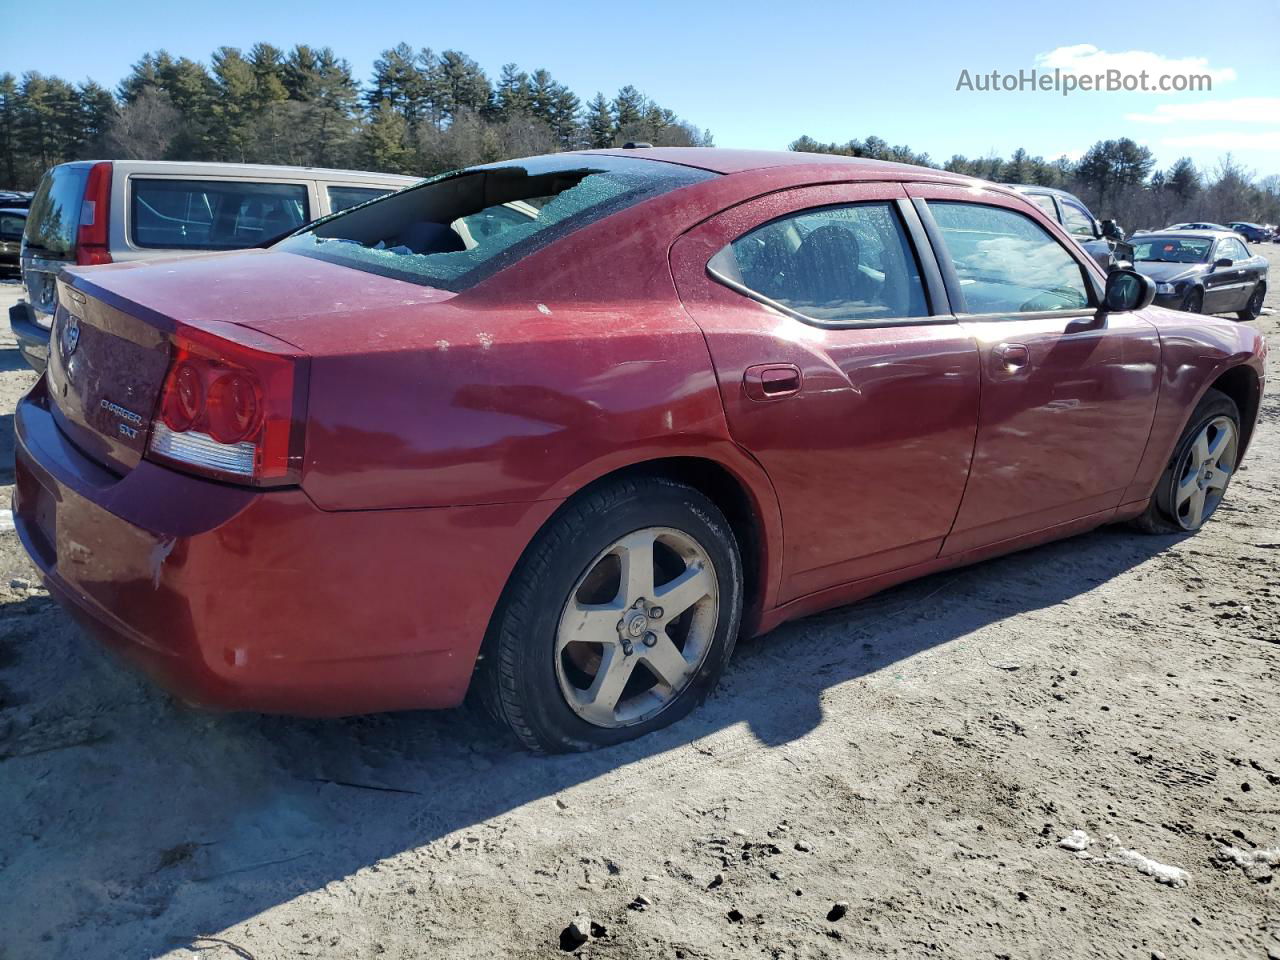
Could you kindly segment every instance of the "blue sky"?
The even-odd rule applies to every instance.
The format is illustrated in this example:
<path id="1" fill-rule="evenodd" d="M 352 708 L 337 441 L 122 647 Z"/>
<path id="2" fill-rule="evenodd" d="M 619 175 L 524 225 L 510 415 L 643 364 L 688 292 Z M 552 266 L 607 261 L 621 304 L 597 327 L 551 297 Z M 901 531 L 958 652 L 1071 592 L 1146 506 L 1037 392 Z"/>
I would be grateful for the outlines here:
<path id="1" fill-rule="evenodd" d="M 0 70 L 40 70 L 114 85 L 143 52 L 162 48 L 205 61 L 216 45 L 247 46 L 261 39 L 285 48 L 299 42 L 332 47 L 366 80 L 378 51 L 403 40 L 417 47 L 461 49 L 495 76 L 503 62 L 515 61 L 528 70 L 542 65 L 584 98 L 631 82 L 660 103 L 713 132 L 718 146 L 781 148 L 800 134 L 840 141 L 874 134 L 945 159 L 954 153 L 1006 155 L 1020 145 L 1045 156 L 1076 155 L 1097 139 L 1129 135 L 1149 145 L 1163 166 L 1184 154 L 1209 167 L 1226 151 L 1261 174 L 1280 173 L 1280 0 L 1255 0 L 1229 8 L 1169 0 L 1153 7 L 1077 0 L 1067 5 L 969 4 L 923 0 L 907 4 L 734 0 L 648 0 L 642 3 L 528 1 L 377 3 L 222 0 L 209 4 L 128 0 L 101 3 L 67 0 L 0 0 L 0 18 L 8 38 Z M 955 90 L 961 73 L 1014 72 L 1052 64 L 1080 73 L 1104 68 L 1207 72 L 1214 78 L 1213 93 L 982 93 Z M 25 46 L 12 38 L 57 37 Z"/>

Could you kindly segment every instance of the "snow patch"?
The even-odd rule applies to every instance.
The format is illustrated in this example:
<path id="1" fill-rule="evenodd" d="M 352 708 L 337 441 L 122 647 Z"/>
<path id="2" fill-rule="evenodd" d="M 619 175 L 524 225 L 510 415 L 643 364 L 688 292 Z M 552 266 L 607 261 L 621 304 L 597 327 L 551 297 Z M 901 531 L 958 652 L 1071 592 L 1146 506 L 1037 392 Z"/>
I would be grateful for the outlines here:
<path id="1" fill-rule="evenodd" d="M 0 530 L 10 530 L 14 529 L 14 524 L 12 511 L 8 509 L 0 510 Z"/>
<path id="2" fill-rule="evenodd" d="M 1094 841 L 1082 830 L 1076 828 L 1058 842 L 1058 847 L 1077 852 L 1086 850 Z"/>
<path id="3" fill-rule="evenodd" d="M 1280 847 L 1251 850 L 1242 850 L 1233 846 L 1221 846 L 1219 852 L 1220 856 L 1242 868 L 1247 868 L 1260 865 L 1269 866 L 1280 865 Z"/>
<path id="4" fill-rule="evenodd" d="M 1189 880 L 1189 874 L 1181 868 L 1162 864 L 1135 851 L 1120 847 L 1118 838 L 1112 835 L 1107 837 L 1107 841 L 1115 845 L 1115 849 L 1106 855 L 1106 859 L 1131 866 L 1143 874 L 1151 877 L 1160 883 L 1176 887 L 1185 886 Z"/>
<path id="5" fill-rule="evenodd" d="M 1185 886 L 1190 880 L 1189 872 L 1181 868 L 1160 863 L 1136 851 L 1123 847 L 1116 835 L 1108 835 L 1105 839 L 1111 848 L 1102 854 L 1089 854 L 1087 849 L 1097 842 L 1083 830 L 1075 829 L 1059 840 L 1058 847 L 1074 852 L 1080 859 L 1109 863 L 1115 863 L 1130 867 L 1162 884 L 1174 887 Z M 1280 849 L 1273 852 L 1280 858 Z"/>

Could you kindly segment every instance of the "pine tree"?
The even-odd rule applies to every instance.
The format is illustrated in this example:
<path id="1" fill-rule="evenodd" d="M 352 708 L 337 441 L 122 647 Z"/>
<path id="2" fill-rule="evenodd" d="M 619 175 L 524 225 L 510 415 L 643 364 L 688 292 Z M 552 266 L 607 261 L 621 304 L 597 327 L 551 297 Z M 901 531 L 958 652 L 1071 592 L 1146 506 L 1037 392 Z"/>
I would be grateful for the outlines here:
<path id="1" fill-rule="evenodd" d="M 595 149 L 607 148 L 614 145 L 614 119 L 610 104 L 602 93 L 598 93 L 587 105 L 586 129 L 588 145 Z"/>
<path id="2" fill-rule="evenodd" d="M 503 65 L 498 83 L 495 90 L 495 113 L 499 119 L 510 120 L 530 113 L 532 104 L 529 76 L 514 63 L 508 63 Z"/>
<path id="3" fill-rule="evenodd" d="M 633 86 L 628 85 L 620 89 L 611 106 L 613 115 L 613 130 L 616 135 L 624 139 L 632 139 L 643 122 L 648 105 L 645 97 Z"/>
<path id="4" fill-rule="evenodd" d="M 443 119 L 451 120 L 464 113 L 477 113 L 489 106 L 493 91 L 484 72 L 474 60 L 459 51 L 447 50 L 439 55 L 435 79 L 438 86 L 436 92 L 436 105 Z"/>
<path id="5" fill-rule="evenodd" d="M 19 109 L 19 94 L 17 81 L 12 73 L 6 72 L 0 75 L 0 174 L 6 187 L 12 188 L 18 184 L 19 158 L 21 154 L 17 132 Z"/>
<path id="6" fill-rule="evenodd" d="M 582 129 L 579 119 L 581 106 L 579 98 L 564 86 L 559 86 L 551 109 L 551 127 L 561 149 L 573 149 L 580 145 Z"/>
<path id="7" fill-rule="evenodd" d="M 87 81 L 80 86 L 78 93 L 81 126 L 80 139 L 82 148 L 99 153 L 104 148 L 107 132 L 118 115 L 118 106 L 115 99 L 109 91 L 94 81 Z"/>
<path id="8" fill-rule="evenodd" d="M 267 43 L 257 43 L 251 48 L 247 59 L 254 79 L 253 107 L 258 111 L 262 111 L 274 105 L 282 103 L 288 99 L 288 92 L 284 82 L 283 53 L 277 48 Z"/>
<path id="9" fill-rule="evenodd" d="M 224 46 L 215 51 L 211 59 L 212 69 L 217 94 L 214 101 L 210 123 L 216 154 L 219 159 L 235 162 L 246 162 L 248 158 L 249 129 L 250 123 L 257 110 L 254 68 L 242 55 L 239 49 Z"/>
<path id="10" fill-rule="evenodd" d="M 375 109 L 384 101 L 401 115 L 410 126 L 419 120 L 424 108 L 428 85 L 426 74 L 430 69 L 430 51 L 424 51 L 428 62 L 424 65 L 422 55 L 416 53 L 410 45 L 403 42 L 394 47 L 383 51 L 381 55 L 374 63 L 374 75 L 372 84 L 366 95 L 366 102 L 370 109 Z"/>
<path id="11" fill-rule="evenodd" d="M 411 152 L 406 145 L 407 124 L 401 112 L 395 109 L 388 100 L 384 100 L 373 109 L 362 139 L 362 152 L 364 162 L 370 170 L 391 173 L 410 173 Z"/>
<path id="12" fill-rule="evenodd" d="M 1191 159 L 1183 156 L 1170 169 L 1165 177 L 1167 188 L 1175 194 L 1180 201 L 1187 202 L 1193 199 L 1200 191 L 1202 186 L 1200 175 Z"/>
<path id="13" fill-rule="evenodd" d="M 560 89 L 548 71 L 540 68 L 531 75 L 529 80 L 530 110 L 533 116 L 544 121 L 549 125 L 553 125 L 555 114 L 555 103 Z"/>

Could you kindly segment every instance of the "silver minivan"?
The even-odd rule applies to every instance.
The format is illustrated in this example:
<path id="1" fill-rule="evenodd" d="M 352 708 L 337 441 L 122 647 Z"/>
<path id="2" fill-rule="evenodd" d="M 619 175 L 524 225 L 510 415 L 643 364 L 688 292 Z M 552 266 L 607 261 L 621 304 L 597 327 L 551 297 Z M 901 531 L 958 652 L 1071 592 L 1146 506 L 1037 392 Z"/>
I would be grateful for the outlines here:
<path id="1" fill-rule="evenodd" d="M 49 330 L 55 306 L 56 274 L 67 264 L 88 265 L 256 247 L 268 243 L 310 221 L 417 183 L 417 178 L 358 171 L 247 164 L 115 160 L 69 162 L 54 167 L 45 174 L 33 197 L 21 245 L 21 270 L 27 298 L 10 309 L 10 324 L 23 357 L 35 370 L 42 371 L 47 360 Z"/>

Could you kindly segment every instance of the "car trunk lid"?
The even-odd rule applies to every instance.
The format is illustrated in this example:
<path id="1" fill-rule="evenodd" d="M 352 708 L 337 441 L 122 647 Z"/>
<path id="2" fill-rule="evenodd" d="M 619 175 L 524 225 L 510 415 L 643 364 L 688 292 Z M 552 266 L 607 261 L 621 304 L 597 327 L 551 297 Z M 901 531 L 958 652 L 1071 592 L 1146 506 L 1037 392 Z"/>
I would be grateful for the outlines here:
<path id="1" fill-rule="evenodd" d="M 122 309 L 119 304 L 74 288 L 64 279 L 59 281 L 47 376 L 53 414 L 60 428 L 84 453 L 119 473 L 134 467 L 144 454 L 150 420 L 169 365 L 171 323 L 151 315 L 145 317 Z"/>
<path id="2" fill-rule="evenodd" d="M 144 455 L 173 355 L 172 337 L 182 328 L 196 329 L 227 342 L 276 353 L 311 355 L 388 348 L 381 326 L 391 314 L 417 313 L 422 306 L 452 298 L 450 293 L 290 254 L 249 251 L 169 260 L 124 263 L 90 268 L 67 267 L 60 276 L 47 375 L 54 416 L 61 429 L 82 451 L 120 474 L 132 469 Z"/>

